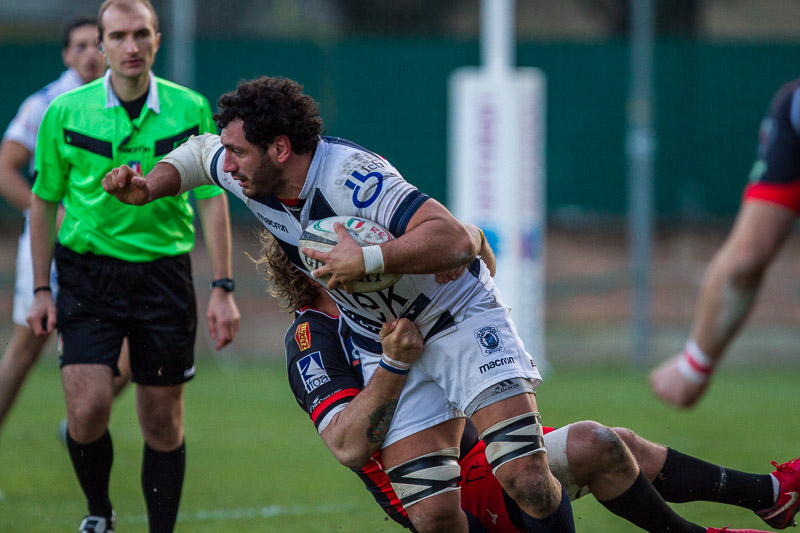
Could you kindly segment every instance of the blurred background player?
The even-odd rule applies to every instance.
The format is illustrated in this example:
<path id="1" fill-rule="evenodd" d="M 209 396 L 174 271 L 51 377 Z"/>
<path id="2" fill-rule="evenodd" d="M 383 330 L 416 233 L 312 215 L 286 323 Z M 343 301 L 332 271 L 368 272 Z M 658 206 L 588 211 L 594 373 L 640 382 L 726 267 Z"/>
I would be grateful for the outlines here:
<path id="1" fill-rule="evenodd" d="M 132 379 L 136 384 L 136 411 L 144 442 L 141 478 L 150 532 L 172 532 L 178 511 L 185 471 L 185 447 L 183 425 L 183 385 L 193 377 L 197 313 L 189 253 L 194 245 L 193 211 L 187 195 L 168 199 L 146 209 L 126 207 L 103 192 L 99 181 L 109 169 L 124 163 L 146 170 L 192 134 L 216 131 L 207 99 L 195 92 L 157 77 L 151 71 L 160 42 L 157 16 L 148 0 L 108 0 L 101 5 L 97 18 L 100 48 L 110 68 L 103 78 L 53 100 L 42 120 L 35 155 L 36 178 L 31 199 L 31 242 L 34 272 L 34 301 L 26 320 L 38 335 L 48 334 L 57 325 L 62 348 L 60 363 L 67 410 L 69 454 L 89 510 L 79 531 L 103 533 L 114 530 L 114 513 L 108 489 L 114 449 L 108 427 L 112 397 L 112 376 L 118 372 L 118 354 L 124 338 L 128 338 Z M 210 187 L 194 191 L 215 278 L 206 315 L 210 334 L 219 348 L 231 342 L 238 328 L 239 313 L 232 295 L 230 230 L 227 199 L 220 188 Z M 49 286 L 50 266 L 54 251 L 61 279 L 59 297 L 54 303 Z M 62 199 L 66 210 L 56 241 L 56 211 Z"/>
<path id="2" fill-rule="evenodd" d="M 293 266 L 270 232 L 261 231 L 262 253 L 256 263 L 264 266 L 271 294 L 281 299 L 283 306 L 295 312 L 295 319 L 285 335 L 286 358 L 290 384 L 299 406 L 308 413 L 321 437 L 338 461 L 358 474 L 373 497 L 388 516 L 406 528 L 413 529 L 405 510 L 392 488 L 381 461 L 380 445 L 394 413 L 406 373 L 380 368 L 365 387 L 358 352 L 349 337 L 349 330 L 335 303 L 319 285 Z M 665 502 L 713 501 L 754 509 L 763 519 L 777 510 L 775 492 L 790 492 L 800 486 L 800 470 L 785 478 L 746 473 L 711 464 L 643 439 L 627 428 L 609 428 L 592 421 L 580 421 L 558 429 L 544 428 L 550 467 L 573 501 L 590 492 L 609 510 L 648 531 L 693 532 L 713 533 L 724 530 L 700 527 L 681 518 Z M 461 440 L 459 462 L 461 469 L 461 505 L 470 522 L 470 532 L 504 533 L 525 531 L 518 506 L 504 493 L 486 458 L 485 448 L 473 426 L 468 422 Z M 385 354 L 402 365 L 412 365 L 421 355 L 423 341 L 418 329 L 409 320 L 401 319 L 383 325 L 380 340 Z M 778 512 L 767 520 L 780 530 L 792 523 L 796 508 Z M 480 254 L 493 264 L 493 253 L 485 244 Z M 756 530 L 726 530 L 732 533 Z"/>
<path id="3" fill-rule="evenodd" d="M 800 209 L 800 80 L 794 80 L 781 87 L 775 94 L 767 115 L 762 121 L 759 136 L 758 158 L 752 169 L 732 231 L 713 258 L 704 276 L 689 338 L 682 351 L 658 367 L 650 376 L 650 385 L 655 396 L 668 404 L 683 408 L 695 406 L 710 384 L 713 373 L 731 342 L 740 330 L 754 305 L 766 272 L 787 239 Z"/>
<path id="4" fill-rule="evenodd" d="M 0 193 L 6 201 L 24 213 L 24 230 L 19 239 L 16 263 L 16 278 L 12 317 L 13 321 L 13 333 L 0 362 L 0 427 L 11 408 L 30 370 L 39 357 L 49 336 L 36 336 L 24 321 L 33 300 L 33 278 L 29 232 L 30 184 L 25 174 L 32 174 L 33 158 L 39 125 L 48 106 L 54 97 L 101 77 L 106 67 L 97 47 L 97 25 L 95 16 L 79 16 L 70 21 L 64 29 L 62 43 L 62 59 L 67 68 L 59 78 L 25 99 L 5 133 L 0 148 Z M 127 360 L 127 349 L 123 348 L 120 363 L 121 376 L 114 379 L 114 394 L 122 390 L 130 376 Z M 51 271 L 51 283 L 54 299 L 57 292 L 56 270 Z M 64 216 L 60 209 L 59 220 Z"/>

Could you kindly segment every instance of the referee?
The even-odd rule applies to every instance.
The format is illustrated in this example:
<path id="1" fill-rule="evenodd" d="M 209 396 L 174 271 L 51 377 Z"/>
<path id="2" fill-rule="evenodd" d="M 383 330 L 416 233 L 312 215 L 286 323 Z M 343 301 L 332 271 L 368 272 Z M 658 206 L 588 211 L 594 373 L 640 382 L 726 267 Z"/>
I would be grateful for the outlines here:
<path id="1" fill-rule="evenodd" d="M 194 376 L 194 347 L 197 321 L 195 296 L 189 255 L 194 243 L 193 211 L 186 195 L 169 198 L 142 208 L 129 206 L 104 193 L 100 183 L 106 172 L 123 163 L 148 172 L 160 158 L 193 134 L 216 131 L 207 99 L 195 92 L 154 76 L 151 70 L 161 39 L 156 12 L 148 0 L 105 0 L 98 15 L 99 46 L 109 67 L 105 77 L 55 99 L 46 112 L 39 131 L 35 156 L 36 179 L 32 194 L 31 225 L 35 298 L 27 321 L 38 335 L 45 335 L 57 327 L 62 345 L 60 363 L 67 410 L 68 448 L 76 475 L 87 500 L 88 512 L 78 530 L 86 532 L 114 531 L 115 519 L 108 488 L 114 449 L 108 427 L 112 398 L 112 383 L 123 338 L 129 339 L 132 380 L 137 386 L 136 409 L 145 444 L 141 478 L 151 532 L 165 533 L 174 530 L 186 467 L 183 425 L 183 384 Z M 239 313 L 232 295 L 230 226 L 227 200 L 221 189 L 211 186 L 195 192 L 215 278 L 207 312 L 209 330 L 219 349 L 230 342 L 238 329 Z M 60 292 L 54 304 L 49 285 L 50 262 L 54 254 L 59 275 Z M 59 201 L 67 210 L 56 239 L 55 222 Z"/>

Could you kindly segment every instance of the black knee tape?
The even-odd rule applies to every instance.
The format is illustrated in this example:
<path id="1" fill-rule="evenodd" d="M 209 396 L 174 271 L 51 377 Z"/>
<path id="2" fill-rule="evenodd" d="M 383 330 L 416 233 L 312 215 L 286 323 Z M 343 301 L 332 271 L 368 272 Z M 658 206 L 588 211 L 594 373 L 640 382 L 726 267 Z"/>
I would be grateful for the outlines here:
<path id="1" fill-rule="evenodd" d="M 543 435 L 538 413 L 528 413 L 497 423 L 486 430 L 480 437 L 486 443 L 486 457 L 494 472 L 502 465 L 517 458 L 545 451 Z"/>
<path id="2" fill-rule="evenodd" d="M 459 489 L 460 467 L 458 461 L 458 448 L 448 448 L 413 459 L 387 470 L 387 474 L 394 490 L 404 507 L 407 507 L 423 499 L 445 492 Z"/>

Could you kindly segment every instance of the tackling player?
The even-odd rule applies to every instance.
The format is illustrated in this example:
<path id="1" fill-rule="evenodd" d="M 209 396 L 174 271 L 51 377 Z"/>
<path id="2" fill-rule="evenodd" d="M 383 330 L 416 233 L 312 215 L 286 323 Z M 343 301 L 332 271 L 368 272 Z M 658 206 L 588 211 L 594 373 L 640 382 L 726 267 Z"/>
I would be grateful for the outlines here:
<path id="1" fill-rule="evenodd" d="M 788 238 L 800 209 L 800 80 L 794 80 L 778 90 L 762 123 L 759 134 L 758 158 L 752 169 L 732 231 L 709 265 L 703 280 L 690 335 L 682 351 L 658 367 L 650 376 L 650 384 L 654 395 L 669 404 L 682 408 L 694 406 L 706 391 L 714 371 L 728 347 L 740 330 L 753 307 L 767 270 Z"/>
<path id="2" fill-rule="evenodd" d="M 287 368 L 290 384 L 299 406 L 308 413 L 323 440 L 340 463 L 356 472 L 386 514 L 404 527 L 412 528 L 383 468 L 379 449 L 385 430 L 392 418 L 406 374 L 379 369 L 365 388 L 358 349 L 354 347 L 336 306 L 320 286 L 294 267 L 269 232 L 261 231 L 262 251 L 258 264 L 264 264 L 270 292 L 297 314 L 285 337 Z M 624 428 L 608 428 L 595 422 L 581 421 L 556 430 L 544 427 L 549 466 L 573 500 L 591 492 L 609 510 L 649 531 L 691 531 L 720 532 L 715 528 L 705 529 L 685 521 L 664 504 L 663 496 L 674 502 L 711 500 L 753 509 L 773 507 L 775 477 L 745 473 L 710 464 L 653 443 Z M 518 508 L 504 493 L 486 460 L 484 446 L 468 421 L 459 449 L 461 505 L 470 522 L 470 532 L 504 533 L 525 531 Z M 381 332 L 383 352 L 392 360 L 411 365 L 421 354 L 423 340 L 411 322 L 403 319 L 384 325 Z M 800 485 L 800 471 L 784 478 L 778 489 L 787 493 Z M 796 510 L 781 514 L 783 524 L 791 523 Z M 490 250 L 485 248 L 481 255 L 491 258 Z M 753 530 L 727 530 L 733 533 Z"/>

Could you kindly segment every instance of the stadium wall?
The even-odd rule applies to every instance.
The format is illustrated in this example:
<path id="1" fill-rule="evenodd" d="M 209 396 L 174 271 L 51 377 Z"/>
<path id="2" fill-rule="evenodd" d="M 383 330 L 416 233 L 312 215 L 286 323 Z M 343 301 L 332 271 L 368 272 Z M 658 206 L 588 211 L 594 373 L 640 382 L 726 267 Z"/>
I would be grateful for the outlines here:
<path id="1" fill-rule="evenodd" d="M 440 200 L 446 199 L 446 104 L 448 75 L 457 67 L 479 63 L 478 42 L 436 38 L 372 38 L 321 41 L 265 41 L 206 39 L 198 41 L 197 89 L 213 101 L 240 80 L 263 74 L 294 77 L 319 101 L 328 134 L 347 138 L 381 153 L 403 171 L 405 177 Z M 701 221 L 733 215 L 754 157 L 758 125 L 777 86 L 797 75 L 795 63 L 800 45 L 768 43 L 754 44 L 700 42 L 685 40 L 659 40 L 655 56 L 656 123 L 658 142 L 655 192 L 657 213 L 662 220 Z M 517 51 L 517 64 L 542 68 L 548 77 L 547 192 L 549 216 L 569 222 L 624 214 L 626 198 L 624 139 L 629 53 L 625 41 L 584 42 L 521 42 Z M 5 127 L 23 98 L 33 89 L 50 82 L 61 69 L 57 43 L 0 44 L 0 63 L 6 73 L 0 86 L 0 123 Z M 163 75 L 170 42 L 165 43 L 155 72 Z"/>

